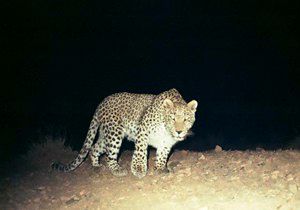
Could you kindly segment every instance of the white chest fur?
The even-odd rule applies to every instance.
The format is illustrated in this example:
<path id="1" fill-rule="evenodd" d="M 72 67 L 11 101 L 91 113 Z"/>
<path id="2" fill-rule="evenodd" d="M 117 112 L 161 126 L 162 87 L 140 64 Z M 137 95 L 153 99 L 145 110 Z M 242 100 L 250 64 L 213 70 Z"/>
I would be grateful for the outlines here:
<path id="1" fill-rule="evenodd" d="M 171 147 L 176 143 L 176 139 L 175 141 L 174 139 L 166 129 L 164 125 L 160 125 L 156 130 L 149 134 L 148 144 L 156 148 Z"/>

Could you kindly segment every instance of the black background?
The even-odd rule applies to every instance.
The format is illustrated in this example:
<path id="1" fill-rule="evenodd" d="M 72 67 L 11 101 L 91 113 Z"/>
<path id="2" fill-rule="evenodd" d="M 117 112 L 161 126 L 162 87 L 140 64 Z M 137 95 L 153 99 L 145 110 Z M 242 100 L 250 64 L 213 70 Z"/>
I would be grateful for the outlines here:
<path id="1" fill-rule="evenodd" d="M 100 1 L 83 1 L 33 0 L 26 3 L 22 1 L 10 1 L 4 3 L 5 15 L 1 22 L 2 85 L 1 110 L 1 153 L 3 158 L 8 158 L 16 153 L 25 152 L 31 143 L 44 140 L 45 136 L 64 137 L 74 149 L 79 149 L 85 137 L 91 118 L 98 103 L 106 96 L 116 92 L 152 93 L 156 94 L 171 88 L 177 88 L 186 100 L 196 99 L 199 103 L 196 122 L 193 129 L 195 135 L 176 147 L 192 150 L 212 149 L 218 143 L 226 149 L 252 149 L 259 146 L 269 149 L 296 147 L 298 142 L 294 140 L 299 135 L 300 127 L 299 94 L 300 90 L 299 57 L 299 2 L 293 1 L 143 1 L 104 3 Z"/>

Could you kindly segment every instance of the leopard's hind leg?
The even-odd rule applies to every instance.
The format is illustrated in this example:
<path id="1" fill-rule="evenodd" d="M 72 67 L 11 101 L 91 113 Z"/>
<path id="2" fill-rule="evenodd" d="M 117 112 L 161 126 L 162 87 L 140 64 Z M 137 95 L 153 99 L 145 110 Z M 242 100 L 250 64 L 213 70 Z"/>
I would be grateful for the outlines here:
<path id="1" fill-rule="evenodd" d="M 116 176 L 123 176 L 127 175 L 127 170 L 121 167 L 118 163 L 117 158 L 121 147 L 122 141 L 125 136 L 124 132 L 122 128 L 123 127 L 117 127 L 113 129 L 108 131 L 107 132 L 105 135 L 105 141 L 106 139 L 105 148 L 107 156 L 106 158 L 107 164 L 112 174 Z"/>

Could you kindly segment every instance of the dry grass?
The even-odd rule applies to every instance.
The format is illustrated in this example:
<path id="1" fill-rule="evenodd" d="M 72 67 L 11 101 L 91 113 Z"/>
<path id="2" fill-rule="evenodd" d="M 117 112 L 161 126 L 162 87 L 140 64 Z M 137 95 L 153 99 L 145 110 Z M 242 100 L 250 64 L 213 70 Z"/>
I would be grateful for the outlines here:
<path id="1" fill-rule="evenodd" d="M 32 145 L 26 154 L 23 155 L 12 163 L 16 172 L 21 173 L 26 171 L 29 167 L 31 171 L 33 170 L 49 170 L 52 162 L 56 160 L 62 160 L 67 159 L 72 160 L 76 154 L 70 147 L 64 146 L 65 139 L 63 138 L 54 139 L 54 138 L 47 136 L 42 143 L 37 143 Z"/>

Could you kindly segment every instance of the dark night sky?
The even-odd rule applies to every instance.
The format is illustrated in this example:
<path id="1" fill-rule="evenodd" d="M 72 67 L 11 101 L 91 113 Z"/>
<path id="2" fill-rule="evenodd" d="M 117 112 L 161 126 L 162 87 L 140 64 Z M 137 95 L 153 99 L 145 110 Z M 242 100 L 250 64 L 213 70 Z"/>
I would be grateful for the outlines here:
<path id="1" fill-rule="evenodd" d="M 7 1 L 6 6 L 9 14 L 1 25 L 1 51 L 3 62 L 2 69 L 7 70 L 8 76 L 4 75 L 2 84 L 4 92 L 1 105 L 1 113 L 3 122 L 1 136 L 1 147 L 6 157 L 11 152 L 14 145 L 18 145 L 17 150 L 21 152 L 31 143 L 46 135 L 66 135 L 69 144 L 77 150 L 83 141 L 92 115 L 97 105 L 105 96 L 117 92 L 158 93 L 171 88 L 177 88 L 187 100 L 195 99 L 199 101 L 196 123 L 194 127 L 195 136 L 178 147 L 180 148 L 201 150 L 212 148 L 217 142 L 227 149 L 244 149 L 262 146 L 270 149 L 291 146 L 291 140 L 300 134 L 300 100 L 299 55 L 300 50 L 298 13 L 300 10 L 298 2 L 251 1 L 205 1 L 195 4 L 185 1 L 165 1 L 157 3 L 153 1 L 135 1 L 131 5 L 124 3 L 105 4 L 101 1 L 45 1 L 33 0 L 26 4 L 21 1 L 17 5 Z"/>

